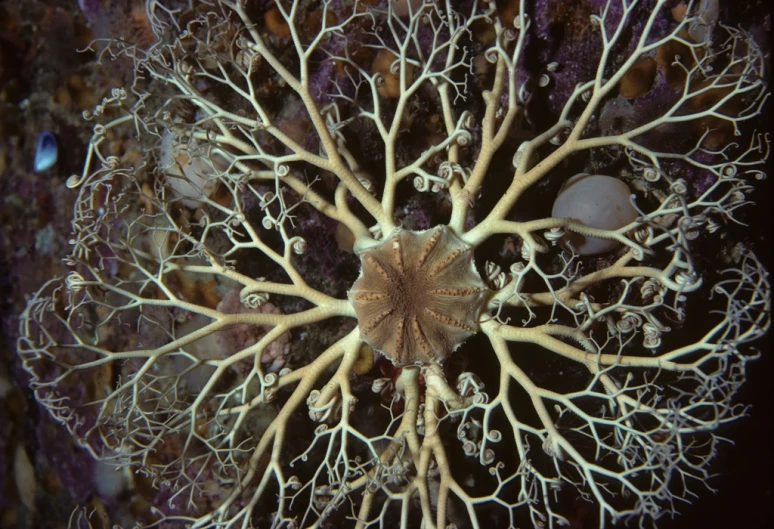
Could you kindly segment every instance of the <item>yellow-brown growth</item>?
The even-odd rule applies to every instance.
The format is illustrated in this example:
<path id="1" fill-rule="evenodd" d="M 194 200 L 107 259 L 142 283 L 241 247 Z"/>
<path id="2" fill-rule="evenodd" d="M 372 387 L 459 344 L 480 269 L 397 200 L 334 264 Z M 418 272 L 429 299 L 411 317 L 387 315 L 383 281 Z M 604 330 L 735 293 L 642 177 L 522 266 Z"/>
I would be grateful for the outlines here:
<path id="1" fill-rule="evenodd" d="M 619 92 L 622 97 L 631 99 L 645 94 L 651 89 L 657 73 L 657 63 L 652 57 L 642 57 L 636 61 L 632 67 L 625 73 L 620 82 L 619 87 Z"/>

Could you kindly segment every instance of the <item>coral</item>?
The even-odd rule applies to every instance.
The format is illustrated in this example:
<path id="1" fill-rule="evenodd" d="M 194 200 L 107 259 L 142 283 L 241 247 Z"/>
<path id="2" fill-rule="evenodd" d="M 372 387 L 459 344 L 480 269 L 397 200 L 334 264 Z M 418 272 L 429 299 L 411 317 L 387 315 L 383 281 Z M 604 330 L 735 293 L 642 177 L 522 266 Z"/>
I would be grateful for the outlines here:
<path id="1" fill-rule="evenodd" d="M 735 243 L 729 227 L 743 217 L 769 154 L 769 136 L 754 130 L 768 96 L 764 55 L 752 36 L 720 23 L 698 43 L 683 36 L 700 21 L 690 8 L 675 21 L 666 1 L 518 2 L 495 6 L 490 2 L 147 1 L 142 14 L 150 30 L 106 43 L 99 58 L 131 61 L 135 76 L 126 88 L 115 88 L 85 117 L 95 123 L 83 170 L 67 181 L 77 192 L 66 276 L 52 279 L 33 294 L 20 320 L 18 353 L 38 403 L 90 454 L 158 488 L 151 511 L 136 523 L 174 527 L 399 527 L 562 526 L 575 523 L 657 522 L 708 482 L 722 428 L 745 414 L 735 398 L 757 353 L 751 344 L 770 330 L 769 274 L 751 249 Z M 624 79 L 649 56 L 657 66 L 651 87 L 630 100 L 618 94 Z M 576 185 L 603 183 L 557 211 L 551 211 Z M 571 244 L 576 236 L 610 241 L 603 254 Z M 112 149 L 110 137 L 137 136 L 135 149 Z M 678 64 L 663 50 L 676 42 L 688 52 Z M 710 136 L 716 122 L 738 137 Z M 575 213 L 598 199 L 593 216 Z M 722 245 L 727 262 L 713 259 Z"/>

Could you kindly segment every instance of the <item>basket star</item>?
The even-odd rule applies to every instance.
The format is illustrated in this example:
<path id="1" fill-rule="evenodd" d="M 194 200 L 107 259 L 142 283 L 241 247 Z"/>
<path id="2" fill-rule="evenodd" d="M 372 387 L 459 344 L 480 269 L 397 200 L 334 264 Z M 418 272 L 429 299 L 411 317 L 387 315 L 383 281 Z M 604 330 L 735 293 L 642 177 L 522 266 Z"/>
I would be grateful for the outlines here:
<path id="1" fill-rule="evenodd" d="M 369 345 L 389 358 L 395 365 L 441 363 L 469 337 L 478 331 L 478 320 L 483 309 L 488 290 L 475 267 L 472 248 L 457 238 L 446 225 L 425 231 L 397 230 L 379 244 L 360 253 L 362 271 L 348 295 L 355 309 L 362 339 Z"/>

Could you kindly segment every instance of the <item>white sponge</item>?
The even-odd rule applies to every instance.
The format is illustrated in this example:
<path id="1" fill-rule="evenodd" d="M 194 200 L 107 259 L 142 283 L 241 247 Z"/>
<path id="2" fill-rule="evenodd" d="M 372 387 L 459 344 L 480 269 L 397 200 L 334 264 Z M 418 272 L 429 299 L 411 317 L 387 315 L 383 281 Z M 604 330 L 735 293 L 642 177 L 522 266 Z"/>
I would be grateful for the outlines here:
<path id="1" fill-rule="evenodd" d="M 560 218 L 571 218 L 593 228 L 616 230 L 634 221 L 638 214 L 631 204 L 629 199 L 631 192 L 627 185 L 618 179 L 609 176 L 580 173 L 569 179 L 561 189 L 553 205 L 552 216 Z M 580 255 L 596 255 L 610 251 L 619 246 L 619 241 L 586 236 L 568 231 L 567 240 Z"/>

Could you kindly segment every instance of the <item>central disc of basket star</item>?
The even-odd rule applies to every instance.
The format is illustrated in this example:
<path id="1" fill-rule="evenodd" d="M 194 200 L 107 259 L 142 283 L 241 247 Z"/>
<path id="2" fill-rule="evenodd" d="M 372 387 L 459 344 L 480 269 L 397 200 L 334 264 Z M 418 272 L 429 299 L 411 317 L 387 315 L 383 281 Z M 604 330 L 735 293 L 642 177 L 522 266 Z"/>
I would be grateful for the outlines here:
<path id="1" fill-rule="evenodd" d="M 478 330 L 478 322 L 488 290 L 475 268 L 472 248 L 459 239 L 444 225 L 425 231 L 397 230 L 379 244 L 361 252 L 361 273 L 348 294 L 355 310 L 362 339 L 374 349 L 382 353 L 397 365 L 441 363 L 466 339 Z"/>

